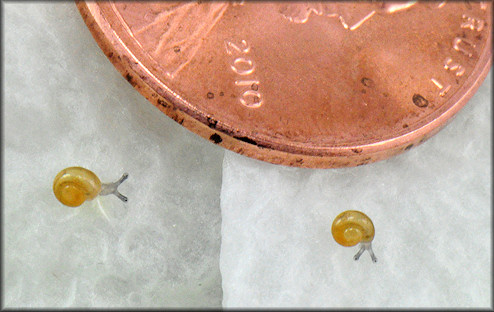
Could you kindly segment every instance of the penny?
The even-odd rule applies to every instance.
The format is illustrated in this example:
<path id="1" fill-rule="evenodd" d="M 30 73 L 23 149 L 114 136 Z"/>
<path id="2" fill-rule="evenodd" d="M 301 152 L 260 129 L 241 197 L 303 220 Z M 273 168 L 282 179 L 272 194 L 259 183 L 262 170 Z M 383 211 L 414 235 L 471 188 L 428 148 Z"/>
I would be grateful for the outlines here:
<path id="1" fill-rule="evenodd" d="M 78 7 L 88 27 L 101 48 L 113 64 L 135 88 L 162 111 L 179 123 L 215 144 L 247 156 L 277 164 L 302 167 L 323 168 L 355 166 L 381 160 L 408 150 L 435 134 L 467 103 L 489 72 L 491 61 L 491 2 L 251 2 L 243 1 L 221 2 L 125 2 L 77 2 Z"/>

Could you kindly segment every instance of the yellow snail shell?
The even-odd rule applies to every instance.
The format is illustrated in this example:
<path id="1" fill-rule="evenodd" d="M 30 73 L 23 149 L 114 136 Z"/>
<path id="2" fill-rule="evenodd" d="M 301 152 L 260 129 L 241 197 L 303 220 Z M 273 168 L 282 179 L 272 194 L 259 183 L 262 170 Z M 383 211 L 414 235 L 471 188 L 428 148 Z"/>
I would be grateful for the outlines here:
<path id="1" fill-rule="evenodd" d="M 62 204 L 72 207 L 80 206 L 84 201 L 94 199 L 101 192 L 101 180 L 91 171 L 81 167 L 69 167 L 58 173 L 54 180 L 53 186 L 53 190 L 56 197 Z"/>
<path id="2" fill-rule="evenodd" d="M 368 216 L 361 212 L 353 210 L 349 210 L 341 213 L 334 220 L 331 231 L 336 242 L 341 245 L 346 246 L 353 246 L 359 243 L 371 242 L 373 240 L 375 231 L 374 226 L 371 220 Z"/>

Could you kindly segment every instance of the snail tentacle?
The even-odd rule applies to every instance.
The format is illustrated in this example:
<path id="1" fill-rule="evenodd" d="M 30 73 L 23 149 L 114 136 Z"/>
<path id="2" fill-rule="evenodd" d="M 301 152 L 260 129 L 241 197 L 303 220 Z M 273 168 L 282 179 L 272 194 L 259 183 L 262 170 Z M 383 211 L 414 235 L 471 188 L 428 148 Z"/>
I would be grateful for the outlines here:
<path id="1" fill-rule="evenodd" d="M 367 250 L 369 253 L 373 262 L 377 262 L 377 259 L 372 249 L 372 246 L 370 242 L 365 243 L 363 242 L 361 243 L 360 244 L 360 248 L 358 252 L 354 257 L 354 260 L 358 261 L 360 257 L 363 253 L 363 252 Z"/>
<path id="2" fill-rule="evenodd" d="M 360 249 L 359 250 L 355 256 L 354 255 L 354 259 L 355 261 L 359 260 L 360 256 L 362 255 L 365 250 L 364 246 L 361 245 Z"/>
<path id="3" fill-rule="evenodd" d="M 124 202 L 127 202 L 128 200 L 128 198 L 117 191 L 116 192 L 112 193 L 116 196 L 121 200 Z"/>
<path id="4" fill-rule="evenodd" d="M 370 255 L 373 262 L 375 263 L 377 262 L 377 258 L 374 253 L 372 249 L 370 242 L 369 245 L 367 249 Z"/>
<path id="5" fill-rule="evenodd" d="M 117 197 L 124 202 L 128 202 L 128 198 L 120 193 L 118 190 L 119 185 L 123 183 L 128 177 L 129 175 L 128 173 L 124 173 L 121 177 L 120 179 L 115 182 L 111 183 L 103 183 L 101 189 L 100 195 L 103 196 L 111 194 L 115 195 Z"/>

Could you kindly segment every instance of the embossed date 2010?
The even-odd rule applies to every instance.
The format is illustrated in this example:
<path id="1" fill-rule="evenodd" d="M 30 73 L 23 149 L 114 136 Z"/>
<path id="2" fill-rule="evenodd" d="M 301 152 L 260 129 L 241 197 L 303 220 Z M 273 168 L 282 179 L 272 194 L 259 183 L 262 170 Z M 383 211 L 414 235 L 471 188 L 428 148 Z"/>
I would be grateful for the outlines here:
<path id="1" fill-rule="evenodd" d="M 234 57 L 230 67 L 237 76 L 238 74 L 238 78 L 235 82 L 235 85 L 242 89 L 241 90 L 242 94 L 239 99 L 240 103 L 249 108 L 257 108 L 261 106 L 263 101 L 261 92 L 260 91 L 260 83 L 255 77 L 255 65 L 251 58 L 249 58 L 250 46 L 244 39 L 239 44 L 231 41 L 225 41 L 226 52 Z"/>

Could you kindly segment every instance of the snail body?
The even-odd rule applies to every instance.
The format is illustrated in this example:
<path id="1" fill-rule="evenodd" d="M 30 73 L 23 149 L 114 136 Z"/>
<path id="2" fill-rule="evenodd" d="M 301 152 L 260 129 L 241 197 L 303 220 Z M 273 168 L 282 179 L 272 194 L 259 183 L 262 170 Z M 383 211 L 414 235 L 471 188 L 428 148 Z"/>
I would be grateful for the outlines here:
<path id="1" fill-rule="evenodd" d="M 353 259 L 358 260 L 362 253 L 366 250 L 369 252 L 373 261 L 378 262 L 372 250 L 371 243 L 374 237 L 375 231 L 374 226 L 370 218 L 362 212 L 353 210 L 349 210 L 341 213 L 337 216 L 333 222 L 331 230 L 333 237 L 338 244 L 347 247 L 354 246 L 360 243 L 361 248 Z"/>
<path id="2" fill-rule="evenodd" d="M 57 199 L 63 204 L 70 207 L 78 207 L 87 200 L 91 200 L 100 195 L 114 194 L 123 201 L 127 201 L 127 198 L 118 192 L 117 188 L 129 175 L 125 174 L 116 182 L 103 185 L 97 175 L 88 169 L 80 167 L 70 167 L 62 170 L 56 176 L 53 183 L 53 191 Z"/>

